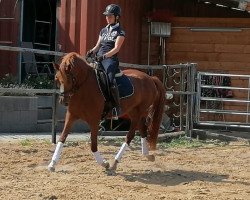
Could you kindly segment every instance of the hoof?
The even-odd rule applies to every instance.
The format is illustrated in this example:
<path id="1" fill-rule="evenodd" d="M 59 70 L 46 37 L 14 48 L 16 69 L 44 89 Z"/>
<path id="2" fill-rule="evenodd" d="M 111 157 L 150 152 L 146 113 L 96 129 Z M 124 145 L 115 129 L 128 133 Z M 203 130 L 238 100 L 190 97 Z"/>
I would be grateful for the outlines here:
<path id="1" fill-rule="evenodd" d="M 146 156 L 148 160 L 149 161 L 154 162 L 155 160 L 155 156 L 153 155 L 148 155 Z"/>
<path id="2" fill-rule="evenodd" d="M 51 172 L 55 172 L 55 167 L 49 166 L 48 165 L 48 170 Z"/>
<path id="3" fill-rule="evenodd" d="M 100 165 L 106 169 L 109 169 L 110 165 L 108 161 L 104 160 L 102 164 Z"/>
<path id="4" fill-rule="evenodd" d="M 54 161 L 50 161 L 52 162 L 48 165 L 48 169 L 50 172 L 54 172 L 55 170 L 55 166 L 56 162 Z"/>
<path id="5" fill-rule="evenodd" d="M 110 168 L 110 170 L 116 171 L 118 162 L 116 159 Z"/>
<path id="6" fill-rule="evenodd" d="M 107 171 L 106 169 L 106 174 L 109 176 L 115 176 L 116 174 L 116 172 L 110 169 L 108 169 Z"/>

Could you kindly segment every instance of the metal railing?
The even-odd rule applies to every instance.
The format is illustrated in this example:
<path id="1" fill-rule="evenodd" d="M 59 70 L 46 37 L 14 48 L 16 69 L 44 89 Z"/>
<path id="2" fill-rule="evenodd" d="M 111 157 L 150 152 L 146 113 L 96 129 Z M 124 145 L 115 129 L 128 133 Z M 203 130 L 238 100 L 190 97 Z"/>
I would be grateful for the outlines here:
<path id="1" fill-rule="evenodd" d="M 196 94 L 195 90 L 196 80 L 196 73 L 197 63 L 185 63 L 187 64 L 169 65 L 165 65 L 164 76 L 164 81 L 163 81 L 168 93 L 174 94 L 174 100 L 172 106 L 177 108 L 175 113 L 173 113 L 174 118 L 173 121 L 173 126 L 178 127 L 181 131 L 185 129 L 186 134 L 191 136 L 192 128 L 193 130 L 194 99 Z"/>
<path id="2" fill-rule="evenodd" d="M 231 127 L 246 128 L 250 127 L 249 117 L 250 113 L 250 75 L 238 75 L 232 74 L 216 73 L 198 72 L 197 79 L 197 83 L 196 112 L 196 122 L 198 125 L 217 126 Z M 225 83 L 222 81 L 226 80 Z"/>

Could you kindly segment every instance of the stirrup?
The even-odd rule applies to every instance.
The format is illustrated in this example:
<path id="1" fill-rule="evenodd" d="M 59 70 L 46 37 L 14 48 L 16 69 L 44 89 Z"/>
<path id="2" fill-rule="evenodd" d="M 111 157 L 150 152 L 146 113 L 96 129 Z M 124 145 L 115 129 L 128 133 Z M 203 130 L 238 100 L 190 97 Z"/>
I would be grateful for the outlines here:
<path id="1" fill-rule="evenodd" d="M 117 120 L 119 119 L 119 115 L 120 115 L 119 109 L 118 109 L 114 107 L 112 110 L 112 119 Z"/>

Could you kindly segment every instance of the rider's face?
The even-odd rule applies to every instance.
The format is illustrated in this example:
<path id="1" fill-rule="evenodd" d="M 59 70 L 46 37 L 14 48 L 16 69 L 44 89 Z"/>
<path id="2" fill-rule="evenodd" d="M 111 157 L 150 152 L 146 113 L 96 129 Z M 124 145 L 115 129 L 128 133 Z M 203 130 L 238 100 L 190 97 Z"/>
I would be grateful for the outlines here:
<path id="1" fill-rule="evenodd" d="M 115 23 L 115 16 L 113 15 L 107 15 L 106 18 L 106 20 L 108 24 L 112 24 Z"/>

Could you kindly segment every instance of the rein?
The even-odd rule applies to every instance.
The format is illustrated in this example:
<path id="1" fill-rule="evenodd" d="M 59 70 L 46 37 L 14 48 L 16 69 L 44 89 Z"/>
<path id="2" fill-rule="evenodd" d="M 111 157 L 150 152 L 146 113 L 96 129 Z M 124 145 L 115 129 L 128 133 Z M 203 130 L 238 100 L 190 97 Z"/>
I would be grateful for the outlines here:
<path id="1" fill-rule="evenodd" d="M 78 91 L 81 86 L 82 85 L 77 85 L 77 80 L 75 75 L 70 71 L 69 73 L 66 73 L 67 79 L 71 79 L 72 85 L 72 86 L 69 90 L 62 92 L 59 93 L 60 96 L 64 96 L 68 95 L 70 98 Z M 84 82 L 86 81 L 89 75 L 89 71 L 91 70 L 87 70 L 87 74 L 85 79 L 82 81 Z"/>

